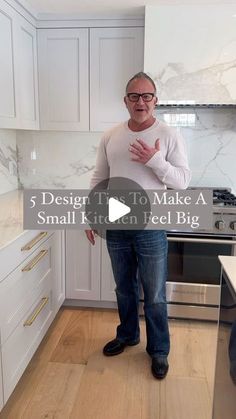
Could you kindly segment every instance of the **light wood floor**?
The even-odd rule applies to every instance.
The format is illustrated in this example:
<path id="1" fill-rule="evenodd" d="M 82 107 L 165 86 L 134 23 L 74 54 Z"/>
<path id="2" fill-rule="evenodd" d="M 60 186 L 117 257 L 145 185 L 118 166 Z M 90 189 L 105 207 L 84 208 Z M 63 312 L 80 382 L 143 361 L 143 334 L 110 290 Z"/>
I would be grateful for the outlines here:
<path id="1" fill-rule="evenodd" d="M 171 350 L 169 357 L 170 366 L 168 376 L 162 381 L 155 380 L 150 370 L 150 359 L 145 350 L 145 323 L 141 318 L 141 343 L 134 347 L 125 348 L 125 352 L 115 357 L 105 357 L 102 353 L 103 345 L 115 336 L 115 331 L 118 320 L 116 311 L 92 309 L 65 309 L 61 309 L 1 414 L 0 419 L 36 419 L 40 418 L 73 419 L 212 419 L 211 410 L 216 343 L 216 325 L 211 323 L 188 321 L 170 320 Z"/>

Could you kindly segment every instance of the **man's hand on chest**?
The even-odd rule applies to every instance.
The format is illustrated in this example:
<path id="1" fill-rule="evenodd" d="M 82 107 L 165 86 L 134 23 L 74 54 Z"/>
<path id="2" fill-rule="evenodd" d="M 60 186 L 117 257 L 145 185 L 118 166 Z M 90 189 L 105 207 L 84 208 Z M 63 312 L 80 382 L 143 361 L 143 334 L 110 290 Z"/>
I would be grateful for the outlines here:
<path id="1" fill-rule="evenodd" d="M 132 154 L 132 156 L 131 160 L 134 161 L 144 164 L 146 164 L 153 156 L 156 152 L 160 151 L 160 141 L 158 138 L 155 142 L 155 147 L 151 147 L 144 142 L 143 140 L 137 138 L 136 142 L 130 144 L 129 150 Z"/>

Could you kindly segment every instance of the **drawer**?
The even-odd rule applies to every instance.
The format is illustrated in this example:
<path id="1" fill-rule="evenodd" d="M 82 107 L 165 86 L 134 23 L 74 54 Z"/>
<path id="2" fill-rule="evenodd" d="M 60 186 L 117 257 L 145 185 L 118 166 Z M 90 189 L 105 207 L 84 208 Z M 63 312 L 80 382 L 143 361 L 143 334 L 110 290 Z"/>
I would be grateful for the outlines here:
<path id="1" fill-rule="evenodd" d="M 5 404 L 24 371 L 29 362 L 51 323 L 53 319 L 52 298 L 52 290 L 45 288 L 38 298 L 27 312 L 22 320 L 6 342 L 2 347 L 3 386 L 4 404 Z"/>
<path id="2" fill-rule="evenodd" d="M 52 255 L 54 242 L 54 235 L 53 235 L 34 251 L 21 265 L 0 283 L 0 317 L 1 339 L 1 345 L 5 342 L 8 337 L 13 331 L 21 319 L 25 317 L 26 313 L 42 290 L 46 283 L 52 288 L 53 264 L 53 259 Z"/>
<path id="3" fill-rule="evenodd" d="M 29 231 L 26 231 L 10 244 L 0 250 L 0 282 L 9 274 L 20 264 L 44 241 L 54 232 L 52 231 L 48 232 L 42 231 L 33 230 Z"/>

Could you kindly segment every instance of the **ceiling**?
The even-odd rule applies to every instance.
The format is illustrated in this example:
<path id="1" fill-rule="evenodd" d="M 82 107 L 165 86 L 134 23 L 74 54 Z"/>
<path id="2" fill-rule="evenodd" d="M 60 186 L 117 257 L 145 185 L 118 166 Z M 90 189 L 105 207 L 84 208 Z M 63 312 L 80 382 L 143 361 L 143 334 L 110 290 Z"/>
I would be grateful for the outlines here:
<path id="1" fill-rule="evenodd" d="M 222 0 L 121 0 L 117 1 L 113 0 L 16 0 L 35 15 L 52 13 L 55 14 L 65 14 L 69 15 L 74 14 L 78 15 L 81 14 L 86 15 L 90 14 L 108 15 L 121 14 L 144 15 L 144 9 L 145 5 L 174 4 L 187 4 L 191 3 L 204 4 L 212 4 L 222 3 Z M 234 3 L 236 0 L 223 0 L 224 3 Z"/>

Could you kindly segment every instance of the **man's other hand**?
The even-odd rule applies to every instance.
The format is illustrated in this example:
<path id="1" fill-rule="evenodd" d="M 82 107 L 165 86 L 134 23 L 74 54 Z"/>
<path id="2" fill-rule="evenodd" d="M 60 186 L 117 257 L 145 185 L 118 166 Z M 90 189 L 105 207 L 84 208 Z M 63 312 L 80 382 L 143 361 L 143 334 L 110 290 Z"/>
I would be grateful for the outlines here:
<path id="1" fill-rule="evenodd" d="M 95 238 L 97 234 L 97 231 L 95 230 L 89 229 L 91 230 L 85 230 L 86 235 L 88 239 L 92 245 L 95 245 Z"/>

